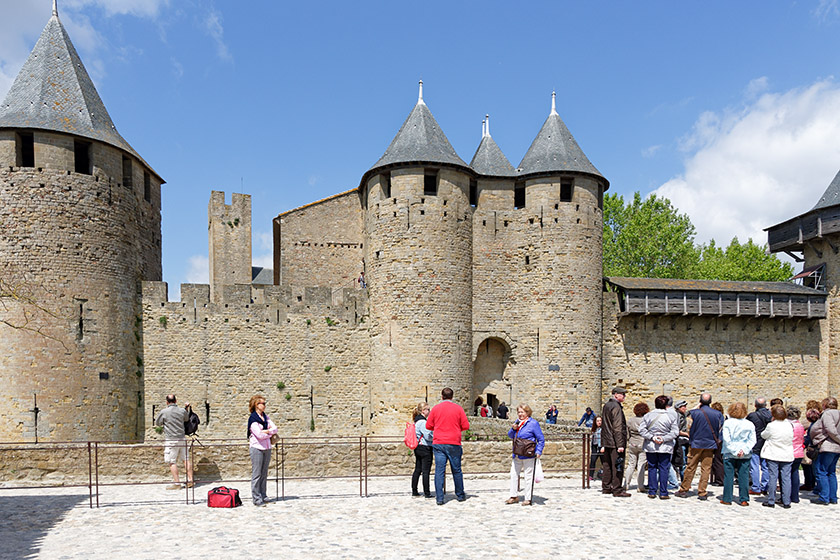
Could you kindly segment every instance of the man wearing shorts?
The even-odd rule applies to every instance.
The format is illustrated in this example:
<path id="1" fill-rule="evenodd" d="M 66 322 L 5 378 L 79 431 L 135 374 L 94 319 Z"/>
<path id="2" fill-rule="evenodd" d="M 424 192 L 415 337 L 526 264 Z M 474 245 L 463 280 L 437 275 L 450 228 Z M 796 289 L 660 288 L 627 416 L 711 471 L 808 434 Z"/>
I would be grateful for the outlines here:
<path id="1" fill-rule="evenodd" d="M 166 488 L 170 490 L 176 490 L 182 488 L 179 479 L 178 462 L 182 460 L 185 465 L 186 475 L 188 480 L 187 487 L 193 487 L 193 474 L 188 456 L 184 424 L 188 419 L 188 411 L 177 406 L 175 395 L 166 395 L 167 406 L 157 415 L 155 426 L 162 426 L 165 440 L 164 449 L 164 460 L 169 463 L 174 483 Z M 185 407 L 190 407 L 188 402 Z"/>

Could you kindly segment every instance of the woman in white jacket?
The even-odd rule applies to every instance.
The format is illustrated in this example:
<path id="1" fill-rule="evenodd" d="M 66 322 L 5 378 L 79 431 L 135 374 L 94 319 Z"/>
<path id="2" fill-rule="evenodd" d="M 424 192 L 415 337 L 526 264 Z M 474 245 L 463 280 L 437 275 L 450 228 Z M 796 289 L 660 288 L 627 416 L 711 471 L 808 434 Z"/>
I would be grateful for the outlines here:
<path id="1" fill-rule="evenodd" d="M 767 499 L 762 505 L 766 507 L 774 507 L 777 481 L 781 482 L 782 508 L 790 508 L 790 472 L 792 463 L 794 459 L 793 440 L 793 425 L 787 421 L 787 413 L 783 406 L 776 405 L 771 408 L 773 421 L 769 423 L 761 435 L 765 441 L 760 453 L 761 458 L 767 461 L 769 477 Z"/>

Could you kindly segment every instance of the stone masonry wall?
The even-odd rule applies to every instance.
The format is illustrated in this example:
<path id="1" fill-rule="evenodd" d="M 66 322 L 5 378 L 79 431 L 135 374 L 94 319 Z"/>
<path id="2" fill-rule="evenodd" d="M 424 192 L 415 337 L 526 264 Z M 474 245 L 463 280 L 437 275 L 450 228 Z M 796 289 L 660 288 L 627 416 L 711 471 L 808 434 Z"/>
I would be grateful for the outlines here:
<path id="1" fill-rule="evenodd" d="M 437 399 L 443 387 L 451 387 L 455 393 L 454 401 L 466 407 L 470 398 L 472 372 L 471 331 L 472 309 L 472 209 L 468 202 L 469 179 L 464 173 L 447 169 L 438 170 L 437 195 L 424 195 L 424 168 L 410 168 L 391 171 L 391 198 L 382 198 L 381 176 L 374 177 L 368 186 L 365 249 L 371 310 L 371 399 L 380 433 L 394 433 L 400 430 L 411 409 L 428 394 L 431 400 Z"/>
<path id="2" fill-rule="evenodd" d="M 368 373 L 369 365 L 369 342 L 365 293 L 360 290 L 333 291 L 328 288 L 311 288 L 299 299 L 280 287 L 226 286 L 220 303 L 210 302 L 208 285 L 181 285 L 181 302 L 168 302 L 166 283 L 144 283 L 143 312 L 143 340 L 145 360 L 145 431 L 147 439 L 153 437 L 153 415 L 165 405 L 165 394 L 175 393 L 181 406 L 189 401 L 202 421 L 199 434 L 202 438 L 245 438 L 250 396 L 260 393 L 268 400 L 267 411 L 284 436 L 303 435 L 364 435 L 370 421 Z"/>
<path id="3" fill-rule="evenodd" d="M 211 290 L 210 296 L 213 301 L 218 301 L 223 286 L 239 284 L 250 284 L 252 280 L 251 213 L 251 195 L 232 193 L 231 205 L 225 204 L 225 193 L 220 191 L 212 191 L 208 207 L 209 265 L 210 286 Z"/>
<path id="4" fill-rule="evenodd" d="M 354 189 L 285 213 L 275 218 L 275 262 L 275 270 L 279 271 L 280 285 L 300 291 L 305 286 L 329 286 L 335 288 L 356 288 L 356 280 L 364 267 L 363 226 L 363 216 L 358 192 Z"/>
<path id="5" fill-rule="evenodd" d="M 693 407 L 702 391 L 710 391 L 714 399 L 727 406 L 736 401 L 744 402 L 750 410 L 755 397 L 782 398 L 786 402 L 803 408 L 807 400 L 824 398 L 828 389 L 827 360 L 823 342 L 825 322 L 816 320 L 794 321 L 782 319 L 757 320 L 741 318 L 626 316 L 619 318 L 617 314 L 618 305 L 616 293 L 607 293 L 605 305 L 604 373 L 603 384 L 605 399 L 613 385 L 624 385 L 628 391 L 625 409 L 630 410 L 637 401 L 652 402 L 657 395 L 665 393 L 688 401 Z"/>
<path id="6" fill-rule="evenodd" d="M 525 208 L 514 209 L 513 184 L 479 181 L 480 198 L 473 217 L 473 348 L 477 351 L 486 339 L 502 340 L 510 351 L 503 376 L 485 387 L 483 383 L 475 388 L 476 394 L 492 394 L 510 404 L 526 401 L 538 415 L 552 404 L 557 404 L 562 417 L 579 417 L 585 407 L 596 405 L 599 400 L 601 275 L 601 212 L 598 206 L 598 185 L 591 178 L 575 178 L 572 201 L 560 201 L 560 180 L 550 178 L 527 181 Z"/>
<path id="7" fill-rule="evenodd" d="M 96 142 L 91 143 L 92 174 L 75 173 L 72 136 L 34 131 L 35 167 L 16 168 L 13 132 L 5 131 L 0 136 L 0 155 L 10 160 L 0 161 L 0 276 L 33 300 L 8 304 L 0 313 L 25 329 L 0 325 L 0 383 L 5 388 L 0 396 L 0 439 L 5 441 L 119 440 L 142 438 L 137 410 L 142 406 L 142 356 L 139 307 L 140 280 L 161 278 L 159 180 L 154 176 L 148 202 L 142 189 L 122 184 L 122 151 Z M 39 412 L 36 427 L 34 407 L 36 393 Z"/>
<path id="8" fill-rule="evenodd" d="M 28 484 L 37 485 L 88 484 L 88 447 L 61 447 L 50 449 L 39 446 L 32 446 L 24 449 L 0 449 L 0 486 Z M 328 444 L 312 440 L 287 440 L 273 450 L 268 479 L 273 480 L 279 456 L 284 456 L 285 477 L 359 476 L 360 454 L 358 438 L 334 441 Z M 158 436 L 146 445 L 98 445 L 100 483 L 167 482 L 171 479 L 168 465 L 163 462 L 162 438 Z M 250 478 L 251 467 L 247 443 L 227 441 L 192 445 L 196 479 L 199 483 L 212 481 Z M 410 478 L 415 462 L 413 454 L 403 443 L 369 441 L 367 446 L 368 476 L 404 476 Z M 511 444 L 507 442 L 463 442 L 462 467 L 466 475 L 482 473 L 505 473 L 509 470 Z M 581 440 L 571 438 L 560 441 L 547 441 L 541 461 L 545 471 L 578 474 L 581 463 Z M 270 494 L 274 484 L 269 484 Z"/>

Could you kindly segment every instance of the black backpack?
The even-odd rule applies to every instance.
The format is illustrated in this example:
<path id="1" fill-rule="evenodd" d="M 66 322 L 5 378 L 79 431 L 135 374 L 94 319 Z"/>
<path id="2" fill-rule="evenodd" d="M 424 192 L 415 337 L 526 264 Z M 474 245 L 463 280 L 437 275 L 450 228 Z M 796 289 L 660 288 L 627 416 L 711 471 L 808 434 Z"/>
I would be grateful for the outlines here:
<path id="1" fill-rule="evenodd" d="M 189 436 L 194 435 L 197 431 L 198 427 L 200 423 L 200 419 L 198 415 L 192 410 L 191 406 L 187 406 L 186 410 L 188 414 L 188 419 L 184 422 L 185 435 Z"/>

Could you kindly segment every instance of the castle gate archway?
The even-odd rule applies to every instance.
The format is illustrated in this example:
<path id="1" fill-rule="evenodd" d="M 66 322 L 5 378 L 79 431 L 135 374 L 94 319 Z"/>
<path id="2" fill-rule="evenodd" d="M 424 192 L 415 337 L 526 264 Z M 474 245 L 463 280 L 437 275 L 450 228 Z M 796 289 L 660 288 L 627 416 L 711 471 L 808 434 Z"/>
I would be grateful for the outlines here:
<path id="1" fill-rule="evenodd" d="M 501 338 L 491 337 L 484 340 L 478 345 L 474 362 L 473 385 L 473 400 L 480 398 L 495 410 L 501 401 L 508 401 L 509 383 L 504 379 L 505 370 L 511 356 L 511 347 Z"/>

